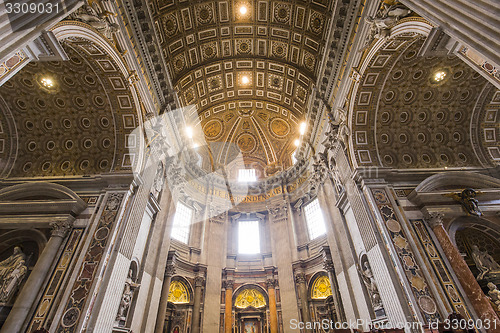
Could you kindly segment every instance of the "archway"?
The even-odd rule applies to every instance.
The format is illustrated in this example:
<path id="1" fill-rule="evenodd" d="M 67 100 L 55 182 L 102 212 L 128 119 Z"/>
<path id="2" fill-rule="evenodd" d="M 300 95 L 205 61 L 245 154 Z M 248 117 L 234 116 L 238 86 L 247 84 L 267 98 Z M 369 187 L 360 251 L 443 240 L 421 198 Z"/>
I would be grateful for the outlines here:
<path id="1" fill-rule="evenodd" d="M 263 333 L 268 331 L 269 301 L 266 291 L 258 285 L 252 284 L 246 284 L 237 289 L 233 295 L 233 299 L 235 318 L 235 333 Z"/>

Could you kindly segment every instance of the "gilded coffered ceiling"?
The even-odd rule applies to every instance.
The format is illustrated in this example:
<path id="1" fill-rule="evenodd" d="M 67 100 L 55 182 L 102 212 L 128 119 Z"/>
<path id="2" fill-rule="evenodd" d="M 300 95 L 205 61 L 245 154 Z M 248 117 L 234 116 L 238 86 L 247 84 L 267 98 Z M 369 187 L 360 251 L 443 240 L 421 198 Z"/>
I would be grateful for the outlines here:
<path id="1" fill-rule="evenodd" d="M 150 3 L 160 45 L 175 89 L 183 106 L 196 106 L 186 116 L 188 124 L 199 124 L 203 131 L 204 141 L 228 143 L 213 145 L 210 154 L 217 165 L 227 165 L 230 158 L 229 144 L 236 144 L 242 152 L 245 165 L 261 171 L 261 175 L 268 176 L 291 165 L 291 155 L 295 149 L 294 141 L 299 135 L 299 124 L 306 119 L 308 101 L 319 71 L 332 9 L 333 1 L 324 0 L 314 1 L 165 1 L 154 0 Z"/>
<path id="2" fill-rule="evenodd" d="M 379 165 L 398 169 L 493 166 L 499 159 L 498 147 L 494 148 L 498 131 L 498 123 L 496 116 L 500 95 L 483 77 L 455 56 L 433 57 L 420 56 L 419 52 L 424 42 L 424 37 L 410 33 L 398 36 L 386 41 L 372 57 L 360 80 L 354 102 L 352 116 L 354 157 L 359 165 Z"/>
<path id="3" fill-rule="evenodd" d="M 100 46 L 83 39 L 73 38 L 62 43 L 70 61 L 33 62 L 29 64 L 0 88 L 0 159 L 3 163 L 0 167 L 1 177 L 29 177 L 91 175 L 115 171 L 129 170 L 135 157 L 129 154 L 126 142 L 131 131 L 138 126 L 135 103 L 127 80 L 122 74 L 117 64 Z"/>

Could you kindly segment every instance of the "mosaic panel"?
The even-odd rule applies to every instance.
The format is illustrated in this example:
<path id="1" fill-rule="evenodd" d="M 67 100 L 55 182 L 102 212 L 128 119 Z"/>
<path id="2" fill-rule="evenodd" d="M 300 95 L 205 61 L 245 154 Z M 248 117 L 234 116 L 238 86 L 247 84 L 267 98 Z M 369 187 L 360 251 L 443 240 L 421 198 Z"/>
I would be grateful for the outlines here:
<path id="1" fill-rule="evenodd" d="M 103 257 L 112 230 L 124 196 L 124 193 L 113 193 L 108 195 L 104 208 L 98 222 L 87 251 L 79 273 L 71 289 L 71 293 L 64 308 L 64 312 L 61 320 L 55 332 L 61 333 L 75 332 L 88 296 L 93 284 L 95 275 Z"/>
<path id="2" fill-rule="evenodd" d="M 429 322 L 440 319 L 436 302 L 423 273 L 417 262 L 415 255 L 408 241 L 408 237 L 402 227 L 400 219 L 396 214 L 385 189 L 371 189 L 372 193 L 393 245 L 404 271 L 418 304 L 417 305 L 426 321 Z"/>
<path id="3" fill-rule="evenodd" d="M 471 315 L 467 309 L 462 297 L 457 289 L 449 270 L 439 253 L 434 242 L 431 237 L 425 225 L 425 222 L 421 219 L 409 220 L 413 228 L 418 237 L 418 239 L 424 250 L 430 263 L 431 263 L 435 273 L 438 278 L 443 290 L 445 291 L 449 304 L 459 313 L 466 319 L 471 319 Z"/>
<path id="4" fill-rule="evenodd" d="M 77 248 L 82 237 L 83 229 L 74 229 L 68 239 L 69 239 L 46 288 L 41 300 L 29 326 L 28 333 L 36 330 L 42 328 L 47 319 L 47 316 L 51 309 L 55 298 L 63 281 L 67 271 L 74 257 L 75 251 Z"/>

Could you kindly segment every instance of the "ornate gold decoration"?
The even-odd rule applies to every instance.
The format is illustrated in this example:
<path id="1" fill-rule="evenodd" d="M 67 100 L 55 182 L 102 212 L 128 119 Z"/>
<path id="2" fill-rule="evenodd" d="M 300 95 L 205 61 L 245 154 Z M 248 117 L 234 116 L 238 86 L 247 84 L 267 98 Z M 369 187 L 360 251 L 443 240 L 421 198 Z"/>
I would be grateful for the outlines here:
<path id="1" fill-rule="evenodd" d="M 271 121 L 271 129 L 273 133 L 277 136 L 281 137 L 285 136 L 289 133 L 290 129 L 289 125 L 283 120 L 279 118 L 276 118 Z"/>
<path id="2" fill-rule="evenodd" d="M 168 14 L 164 20 L 165 31 L 169 37 L 175 35 L 178 30 L 178 23 L 177 18 L 175 14 Z"/>
<path id="3" fill-rule="evenodd" d="M 183 282 L 179 281 L 172 281 L 170 285 L 168 299 L 169 302 L 176 304 L 182 304 L 189 303 L 189 295 L 187 287 Z"/>
<path id="4" fill-rule="evenodd" d="M 266 304 L 265 298 L 261 292 L 255 289 L 245 289 L 237 296 L 235 304 L 236 307 L 242 309 L 250 307 L 259 308 L 264 307 Z"/>
<path id="5" fill-rule="evenodd" d="M 247 134 L 243 134 L 238 138 L 237 143 L 242 152 L 249 152 L 253 150 L 255 148 L 256 144 L 255 140 L 251 135 Z"/>
<path id="6" fill-rule="evenodd" d="M 204 127 L 204 132 L 207 137 L 213 139 L 211 138 L 216 138 L 221 132 L 223 127 L 222 123 L 218 120 L 214 119 L 206 123 Z"/>
<path id="7" fill-rule="evenodd" d="M 328 277 L 326 276 L 320 276 L 314 281 L 313 286 L 311 292 L 311 298 L 314 299 L 325 299 L 330 296 L 332 295 L 332 293 L 330 281 Z"/>
<path id="8" fill-rule="evenodd" d="M 172 84 L 178 92 L 182 106 L 196 105 L 202 128 L 215 118 L 225 121 L 216 138 L 207 135 L 207 139 L 240 145 L 246 154 L 262 171 L 269 165 L 276 165 L 265 174 L 272 175 L 278 170 L 284 170 L 291 166 L 290 154 L 298 129 L 294 119 L 303 119 L 308 110 L 307 103 L 318 74 L 317 70 L 327 41 L 324 33 L 330 21 L 330 11 L 325 9 L 332 8 L 334 1 L 328 0 L 320 3 L 308 2 L 265 1 L 251 2 L 247 0 L 212 2 L 207 1 L 181 2 L 173 7 L 160 0 L 152 0 L 153 7 L 159 9 L 151 15 L 157 35 L 162 37 L 161 50 L 171 74 Z M 269 121 L 278 116 L 288 125 L 286 129 L 278 120 L 274 134 Z M 214 158 L 219 163 L 225 163 L 226 153 L 214 150 Z M 251 110 L 252 114 L 242 115 L 239 110 Z M 241 137 L 244 133 L 252 136 L 253 140 L 249 137 Z"/>

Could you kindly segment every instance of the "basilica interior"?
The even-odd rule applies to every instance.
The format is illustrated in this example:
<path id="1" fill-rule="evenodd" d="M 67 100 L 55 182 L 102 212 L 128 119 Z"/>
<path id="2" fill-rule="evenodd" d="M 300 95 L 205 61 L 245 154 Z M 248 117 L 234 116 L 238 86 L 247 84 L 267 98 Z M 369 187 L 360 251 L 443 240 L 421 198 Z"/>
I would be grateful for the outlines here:
<path id="1" fill-rule="evenodd" d="M 22 1 L 0 0 L 0 332 L 256 333 L 327 332 L 500 332 L 500 7 L 497 0 L 195 0 L 52 0 Z"/>

